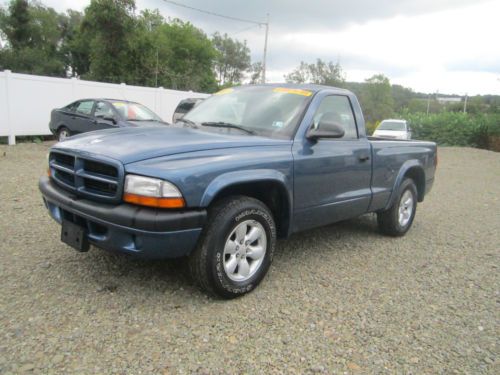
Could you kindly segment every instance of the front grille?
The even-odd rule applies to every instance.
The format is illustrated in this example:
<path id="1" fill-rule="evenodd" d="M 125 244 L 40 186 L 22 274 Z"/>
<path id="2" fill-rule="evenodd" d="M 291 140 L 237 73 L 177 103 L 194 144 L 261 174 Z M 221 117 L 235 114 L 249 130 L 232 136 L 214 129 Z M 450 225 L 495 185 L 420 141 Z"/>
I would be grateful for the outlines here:
<path id="1" fill-rule="evenodd" d="M 75 161 L 75 157 L 70 155 L 58 153 L 54 153 L 54 158 L 59 164 L 73 168 L 74 166 Z"/>
<path id="2" fill-rule="evenodd" d="M 110 196 L 114 196 L 116 192 L 117 188 L 117 186 L 111 183 L 94 180 L 90 178 L 84 178 L 84 184 L 85 188 L 92 192 L 105 194 Z"/>
<path id="3" fill-rule="evenodd" d="M 118 171 L 116 167 L 106 164 L 89 160 L 84 160 L 84 168 L 85 170 L 90 172 L 112 177 L 118 177 Z"/>
<path id="4" fill-rule="evenodd" d="M 55 178 L 59 179 L 64 182 L 64 183 L 69 185 L 74 186 L 74 182 L 75 183 L 73 174 L 60 170 L 55 170 L 54 175 Z"/>
<path id="5" fill-rule="evenodd" d="M 121 198 L 121 190 L 123 173 L 121 165 L 116 162 L 111 162 L 95 160 L 85 157 L 63 153 L 58 151 L 52 151 L 49 157 L 49 164 L 51 171 L 51 176 L 58 185 L 79 195 L 99 200 L 116 201 Z"/>

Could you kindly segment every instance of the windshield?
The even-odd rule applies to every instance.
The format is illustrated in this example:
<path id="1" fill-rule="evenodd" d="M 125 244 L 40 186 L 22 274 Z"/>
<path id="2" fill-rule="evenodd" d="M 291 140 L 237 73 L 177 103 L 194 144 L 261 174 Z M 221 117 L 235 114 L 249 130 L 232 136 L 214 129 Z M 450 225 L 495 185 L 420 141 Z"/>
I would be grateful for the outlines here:
<path id="1" fill-rule="evenodd" d="M 141 104 L 128 102 L 115 101 L 111 103 L 114 107 L 120 114 L 123 118 L 129 121 L 162 121 L 161 118 L 149 109 Z"/>
<path id="2" fill-rule="evenodd" d="M 301 114 L 312 96 L 313 91 L 278 87 L 262 86 L 246 86 L 244 87 L 225 89 L 215 94 L 195 107 L 183 117 L 183 120 L 199 125 L 227 127 L 232 124 L 233 128 L 241 128 L 235 131 L 243 130 L 249 134 L 254 134 L 271 137 L 290 138 L 294 133 Z"/>
<path id="3" fill-rule="evenodd" d="M 388 121 L 384 121 L 379 125 L 378 130 L 384 130 L 401 131 L 405 131 L 406 129 L 405 124 L 404 122 Z"/>

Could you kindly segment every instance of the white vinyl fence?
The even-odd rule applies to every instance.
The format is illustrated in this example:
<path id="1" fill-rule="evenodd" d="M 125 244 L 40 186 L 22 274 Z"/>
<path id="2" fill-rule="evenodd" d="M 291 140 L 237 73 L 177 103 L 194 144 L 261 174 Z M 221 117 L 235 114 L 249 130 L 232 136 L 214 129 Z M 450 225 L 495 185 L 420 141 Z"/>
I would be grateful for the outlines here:
<path id="1" fill-rule="evenodd" d="M 0 72 L 0 136 L 8 136 L 10 145 L 15 144 L 15 136 L 40 135 L 50 135 L 49 127 L 50 113 L 52 109 L 62 107 L 76 100 L 84 98 L 108 98 L 129 100 L 138 102 L 150 108 L 167 122 L 171 122 L 173 113 L 180 100 L 187 98 L 206 97 L 206 94 L 157 88 L 150 88 L 144 87 L 86 81 L 73 78 L 69 79 L 30 75 L 13 73 L 8 70 Z"/>

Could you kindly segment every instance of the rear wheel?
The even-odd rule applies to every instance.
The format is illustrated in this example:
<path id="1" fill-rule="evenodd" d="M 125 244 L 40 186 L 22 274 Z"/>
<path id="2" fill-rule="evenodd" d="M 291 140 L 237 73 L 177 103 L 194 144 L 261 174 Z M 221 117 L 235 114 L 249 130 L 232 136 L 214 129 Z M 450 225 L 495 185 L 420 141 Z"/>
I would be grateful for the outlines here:
<path id="1" fill-rule="evenodd" d="M 60 127 L 57 133 L 57 140 L 60 142 L 66 139 L 71 136 L 70 130 L 63 126 L 64 127 Z"/>
<path id="2" fill-rule="evenodd" d="M 262 202 L 253 198 L 242 196 L 234 196 L 219 201 L 210 209 L 208 223 L 196 249 L 190 256 L 189 260 L 191 273 L 194 279 L 204 291 L 227 299 L 237 297 L 249 292 L 259 284 L 266 274 L 272 261 L 276 238 L 276 228 L 271 212 Z"/>
<path id="3" fill-rule="evenodd" d="M 388 210 L 377 213 L 377 218 L 380 231 L 385 234 L 393 236 L 403 236 L 410 228 L 413 222 L 416 213 L 417 199 L 417 190 L 414 182 L 412 179 L 406 178 L 401 184 L 398 191 L 398 195 L 392 206 Z"/>

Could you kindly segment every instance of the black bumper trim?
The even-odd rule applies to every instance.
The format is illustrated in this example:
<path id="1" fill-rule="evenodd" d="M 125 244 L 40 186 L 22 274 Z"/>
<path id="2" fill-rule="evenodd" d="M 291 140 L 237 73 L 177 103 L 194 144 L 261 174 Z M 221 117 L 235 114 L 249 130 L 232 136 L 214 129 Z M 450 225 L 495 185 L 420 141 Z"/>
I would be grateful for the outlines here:
<path id="1" fill-rule="evenodd" d="M 49 201 L 69 211 L 77 211 L 101 221 L 145 231 L 160 232 L 176 231 L 203 227 L 205 223 L 207 214 L 205 210 L 198 210 L 168 211 L 164 209 L 147 208 L 124 203 L 115 205 L 107 204 L 88 200 L 60 188 L 51 181 L 49 177 L 42 177 L 39 182 L 39 188 L 43 196 Z"/>

